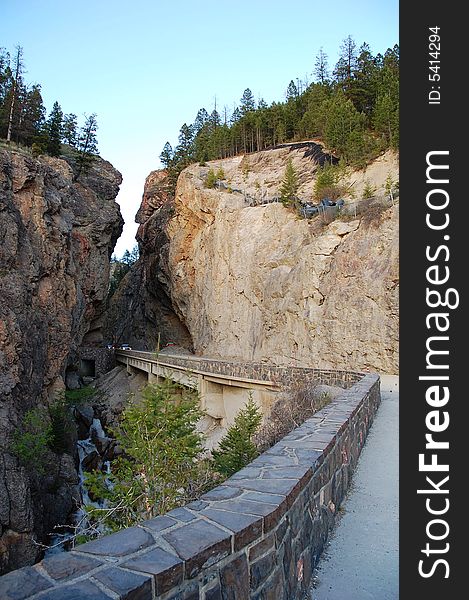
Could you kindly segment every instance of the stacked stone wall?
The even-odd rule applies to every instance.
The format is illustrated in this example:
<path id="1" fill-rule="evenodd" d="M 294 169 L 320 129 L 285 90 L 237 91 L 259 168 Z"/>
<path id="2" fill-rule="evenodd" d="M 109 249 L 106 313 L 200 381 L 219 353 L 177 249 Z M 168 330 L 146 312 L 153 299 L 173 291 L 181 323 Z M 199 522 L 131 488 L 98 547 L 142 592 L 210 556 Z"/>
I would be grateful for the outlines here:
<path id="1" fill-rule="evenodd" d="M 105 600 L 118 598 L 132 600 L 301 600 L 308 589 L 313 570 L 323 549 L 346 491 L 380 400 L 379 376 L 370 373 L 358 380 L 327 406 L 247 466 L 197 501 L 138 525 L 80 546 L 71 552 L 53 556 L 32 567 L 27 567 L 0 577 L 0 599 L 66 600 L 70 599 Z"/>

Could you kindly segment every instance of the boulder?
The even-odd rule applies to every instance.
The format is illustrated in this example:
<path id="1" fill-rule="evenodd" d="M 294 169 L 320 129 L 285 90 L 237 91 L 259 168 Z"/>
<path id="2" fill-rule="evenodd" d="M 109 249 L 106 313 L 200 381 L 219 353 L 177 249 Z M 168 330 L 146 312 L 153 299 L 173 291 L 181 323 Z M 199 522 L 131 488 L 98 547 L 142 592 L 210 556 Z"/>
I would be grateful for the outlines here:
<path id="1" fill-rule="evenodd" d="M 68 390 L 76 390 L 81 388 L 83 384 L 83 380 L 77 371 L 67 371 L 65 379 L 65 385 Z"/>
<path id="2" fill-rule="evenodd" d="M 82 459 L 82 467 L 84 471 L 96 471 L 101 469 L 102 465 L 102 459 L 97 451 L 93 451 Z"/>

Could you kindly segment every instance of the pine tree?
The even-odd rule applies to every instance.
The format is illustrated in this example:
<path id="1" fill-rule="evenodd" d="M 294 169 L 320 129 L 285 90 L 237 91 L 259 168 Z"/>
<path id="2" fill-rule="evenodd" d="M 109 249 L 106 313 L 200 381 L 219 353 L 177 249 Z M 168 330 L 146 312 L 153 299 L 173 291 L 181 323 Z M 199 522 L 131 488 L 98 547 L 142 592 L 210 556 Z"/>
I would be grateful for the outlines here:
<path id="1" fill-rule="evenodd" d="M 214 188 L 217 180 L 216 174 L 212 168 L 210 168 L 207 174 L 205 181 L 205 187 L 210 188 L 210 189 Z"/>
<path id="2" fill-rule="evenodd" d="M 142 398 L 137 402 L 130 402 L 124 410 L 119 429 L 114 433 L 125 454 L 113 463 L 113 471 L 109 477 L 113 486 L 105 486 L 105 477 L 103 473 L 87 474 L 86 478 L 89 489 L 96 495 L 108 500 L 108 510 L 104 517 L 105 524 L 115 530 L 164 513 L 189 501 L 196 488 L 202 485 L 203 463 L 198 460 L 203 449 L 203 436 L 197 429 L 197 423 L 202 416 L 199 407 L 199 399 L 196 392 L 165 379 L 161 384 L 151 384 L 142 389 Z M 103 518 L 103 510 L 98 510 L 98 518 Z"/>
<path id="3" fill-rule="evenodd" d="M 281 200 L 284 205 L 288 206 L 294 203 L 297 199 L 296 195 L 298 190 L 299 185 L 298 178 L 297 174 L 293 166 L 292 159 L 290 158 L 287 163 L 284 176 L 280 190 Z"/>
<path id="4" fill-rule="evenodd" d="M 17 46 L 14 67 L 15 77 L 14 75 L 11 97 L 7 135 L 7 143 L 10 143 L 12 135 L 15 106 L 22 83 L 22 74 L 24 69 L 23 56 L 23 49 L 21 46 Z"/>
<path id="5" fill-rule="evenodd" d="M 136 243 L 130 252 L 127 248 L 125 251 L 123 255 L 120 260 L 120 262 L 124 264 L 130 268 L 137 261 L 139 257 L 139 248 L 137 244 Z"/>
<path id="6" fill-rule="evenodd" d="M 353 79 L 350 84 L 348 93 L 348 97 L 353 101 L 354 105 L 358 111 L 370 115 L 372 110 L 376 95 L 376 83 L 378 70 L 375 59 L 370 50 L 369 45 L 365 43 L 360 47 L 360 51 L 356 61 L 356 66 Z"/>
<path id="7" fill-rule="evenodd" d="M 329 81 L 328 62 L 327 56 L 324 52 L 322 47 L 321 47 L 316 58 L 315 67 L 314 72 L 316 76 L 318 83 L 325 84 Z"/>
<path id="8" fill-rule="evenodd" d="M 194 134 L 192 126 L 188 126 L 185 122 L 181 127 L 178 139 L 178 145 L 175 150 L 174 156 L 176 160 L 176 162 L 180 163 L 181 169 L 188 165 L 192 161 L 193 157 L 193 150 Z"/>
<path id="9" fill-rule="evenodd" d="M 61 147 L 61 141 L 63 133 L 62 127 L 63 121 L 63 113 L 58 102 L 56 101 L 48 118 L 46 124 L 46 129 L 48 137 L 47 146 L 46 151 L 52 156 L 58 157 L 60 155 Z"/>
<path id="10" fill-rule="evenodd" d="M 352 37 L 349 35 L 343 42 L 341 46 L 341 54 L 340 56 L 345 66 L 345 78 L 350 79 L 356 67 L 357 56 L 356 51 L 356 44 Z"/>
<path id="11" fill-rule="evenodd" d="M 78 139 L 77 138 L 77 116 L 72 113 L 65 115 L 63 121 L 62 134 L 62 138 L 63 142 L 73 147 L 76 147 Z"/>
<path id="12" fill-rule="evenodd" d="M 215 108 L 210 115 L 209 120 L 210 125 L 212 129 L 212 130 L 221 125 L 221 121 L 220 116 L 217 110 Z"/>
<path id="13" fill-rule="evenodd" d="M 45 115 L 45 108 L 43 104 L 41 93 L 41 87 L 38 85 L 33 85 L 31 89 L 27 90 L 22 103 L 23 105 L 21 124 L 18 134 L 20 142 L 26 145 L 30 145 L 40 137 L 43 128 Z"/>
<path id="14" fill-rule="evenodd" d="M 293 80 L 291 80 L 289 84 L 286 92 L 286 96 L 287 102 L 290 101 L 296 100 L 298 97 L 298 89 Z"/>
<path id="15" fill-rule="evenodd" d="M 246 88 L 241 99 L 240 111 L 243 116 L 249 112 L 255 110 L 255 100 L 254 96 L 252 92 L 249 88 Z"/>
<path id="16" fill-rule="evenodd" d="M 3 107 L 6 97 L 9 85 L 12 75 L 10 65 L 10 56 L 5 48 L 0 48 L 0 106 Z"/>
<path id="17" fill-rule="evenodd" d="M 233 424 L 219 443 L 219 449 L 212 451 L 215 469 L 224 476 L 229 477 L 251 462 L 259 453 L 253 439 L 262 421 L 262 413 L 257 405 L 250 396 L 245 406 L 236 416 Z"/>
<path id="18" fill-rule="evenodd" d="M 240 109 L 237 107 L 235 107 L 230 120 L 231 125 L 238 123 L 242 116 Z"/>
<path id="19" fill-rule="evenodd" d="M 381 69 L 377 76 L 376 91 L 376 101 L 373 110 L 372 122 L 375 129 L 382 134 L 386 144 L 391 146 L 397 148 L 399 143 L 399 48 L 396 44 L 392 49 L 388 49 L 383 57 Z"/>
<path id="20" fill-rule="evenodd" d="M 159 158 L 165 169 L 169 168 L 173 160 L 173 150 L 169 142 L 166 142 L 160 155 Z"/>
<path id="21" fill-rule="evenodd" d="M 359 113 L 355 108 L 351 100 L 347 98 L 344 92 L 340 88 L 330 101 L 324 103 L 324 108 L 327 114 L 327 122 L 324 131 L 324 140 L 329 149 L 336 152 L 347 160 L 355 159 L 359 158 L 357 145 L 363 135 L 364 129 L 364 116 Z"/>
<path id="22" fill-rule="evenodd" d="M 196 118 L 193 125 L 193 129 L 195 136 L 201 130 L 208 121 L 209 120 L 209 116 L 207 111 L 205 108 L 201 108 L 197 113 Z"/>
<path id="23" fill-rule="evenodd" d="M 82 172 L 87 171 L 98 152 L 97 143 L 96 131 L 98 127 L 97 122 L 96 114 L 94 113 L 87 117 L 84 125 L 81 129 L 79 134 L 77 147 L 78 153 L 77 167 L 78 165 L 77 173 L 74 178 L 75 182 L 78 179 Z"/>

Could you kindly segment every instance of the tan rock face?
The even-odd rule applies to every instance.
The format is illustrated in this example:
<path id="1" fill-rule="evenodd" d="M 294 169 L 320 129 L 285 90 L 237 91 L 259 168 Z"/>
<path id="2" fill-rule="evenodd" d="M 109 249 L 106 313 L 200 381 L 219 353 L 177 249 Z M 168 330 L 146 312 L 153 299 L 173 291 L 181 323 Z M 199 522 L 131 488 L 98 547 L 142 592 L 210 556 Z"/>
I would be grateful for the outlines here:
<path id="1" fill-rule="evenodd" d="M 0 470 L 0 505 L 6 508 L 0 512 L 0 539 L 0 572 L 31 563 L 39 550 L 31 541 L 33 535 L 40 539 L 55 524 L 58 517 L 65 518 L 72 507 L 71 492 L 58 475 L 61 458 L 55 455 L 51 457 L 50 477 L 46 481 L 28 474 L 9 451 L 13 432 L 26 411 L 37 406 L 46 405 L 53 393 L 64 387 L 63 380 L 67 365 L 73 360 L 74 351 L 86 338 L 87 332 L 94 329 L 104 311 L 109 279 L 109 259 L 122 227 L 122 219 L 115 199 L 122 176 L 108 163 L 100 159 L 95 162 L 87 175 L 74 182 L 72 168 L 64 160 L 48 158 L 34 159 L 21 153 L 0 151 Z M 9 549 L 8 540 L 15 540 Z"/>
<path id="2" fill-rule="evenodd" d="M 293 211 L 278 203 L 252 207 L 246 205 L 242 194 L 208 189 L 203 187 L 204 168 L 193 166 L 183 171 L 178 182 L 174 217 L 168 224 L 170 293 L 173 306 L 191 334 L 195 351 L 200 354 L 252 360 L 267 360 L 281 364 L 377 370 L 397 374 L 398 360 L 398 208 L 391 206 L 371 219 L 359 217 L 318 227 L 316 221 L 299 219 Z M 395 156 L 386 155 L 380 159 L 381 168 L 351 175 L 383 189 L 389 171 L 397 179 Z M 283 174 L 285 158 L 282 151 L 281 159 L 265 152 L 249 157 L 252 171 L 257 164 L 257 179 L 262 178 L 264 168 L 270 178 L 274 165 Z M 239 181 L 243 178 L 241 159 L 215 162 L 222 165 L 229 180 Z M 313 187 L 315 170 L 310 162 L 302 167 L 304 191 Z M 299 157 L 295 156 L 294 164 L 299 164 Z"/>

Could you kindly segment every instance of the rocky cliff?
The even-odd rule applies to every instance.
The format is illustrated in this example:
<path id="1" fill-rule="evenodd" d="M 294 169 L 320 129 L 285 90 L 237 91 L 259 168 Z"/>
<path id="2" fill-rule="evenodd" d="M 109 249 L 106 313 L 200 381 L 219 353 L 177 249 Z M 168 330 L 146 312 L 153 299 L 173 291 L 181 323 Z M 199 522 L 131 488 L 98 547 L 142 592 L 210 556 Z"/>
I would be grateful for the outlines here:
<path id="1" fill-rule="evenodd" d="M 0 466 L 0 572 L 32 563 L 41 551 L 36 544 L 59 522 L 63 523 L 75 506 L 78 480 L 71 453 L 49 453 L 44 477 L 22 464 L 11 450 L 12 434 L 21 424 L 23 416 L 32 408 L 49 405 L 58 390 L 63 390 L 67 369 L 74 363 L 76 350 L 80 344 L 99 343 L 102 337 L 100 333 L 109 279 L 109 260 L 123 223 L 115 198 L 122 176 L 107 162 L 97 158 L 87 174 L 74 181 L 73 165 L 61 159 L 42 157 L 36 159 L 26 154 L 1 150 L 0 156 Z"/>
<path id="2" fill-rule="evenodd" d="M 195 353 L 226 358 L 269 361 L 279 364 L 376 370 L 389 373 L 398 373 L 398 204 L 386 201 L 356 204 L 365 190 L 374 188 L 377 195 L 383 195 L 387 180 L 398 181 L 398 163 L 396 154 L 388 152 L 363 170 L 345 172 L 342 182 L 348 190 L 347 215 L 333 219 L 301 219 L 294 210 L 276 202 L 287 161 L 290 157 L 300 180 L 299 198 L 310 201 L 321 154 L 314 145 L 299 144 L 215 162 L 206 166 L 193 165 L 184 170 L 179 177 L 174 204 L 161 193 L 152 203 L 150 190 L 164 177 L 156 172 L 150 176 L 138 218 L 141 224 L 138 235 L 143 252 L 139 267 L 146 276 L 139 283 L 147 290 L 158 289 L 164 294 L 167 312 L 172 310 L 188 330 Z M 209 167 L 224 170 L 225 178 L 216 189 L 207 189 L 204 184 Z M 145 309 L 156 314 L 156 296 L 153 292 L 153 302 Z M 153 332 L 160 327 L 155 319 Z"/>
<path id="3" fill-rule="evenodd" d="M 171 341 L 192 350 L 192 344 L 190 334 L 173 309 L 170 294 L 170 280 L 168 260 L 169 248 L 169 239 L 167 233 L 168 224 L 174 214 L 174 203 L 164 171 L 152 171 L 146 179 L 141 205 L 136 217 L 139 228 L 137 234 L 141 257 L 126 276 L 111 300 L 104 327 L 106 338 L 129 343 L 134 347 L 145 350 L 155 350 L 159 342 L 160 347 Z"/>

